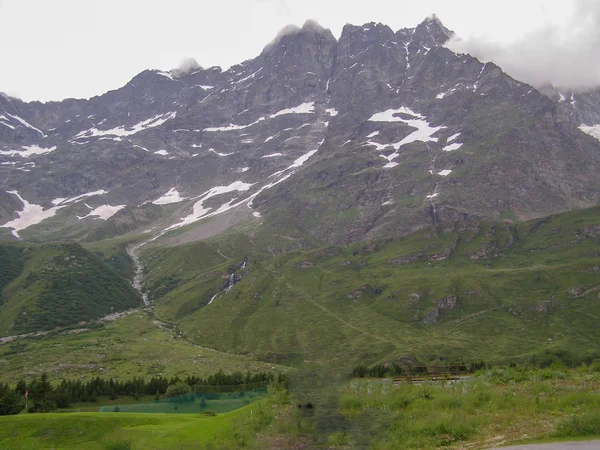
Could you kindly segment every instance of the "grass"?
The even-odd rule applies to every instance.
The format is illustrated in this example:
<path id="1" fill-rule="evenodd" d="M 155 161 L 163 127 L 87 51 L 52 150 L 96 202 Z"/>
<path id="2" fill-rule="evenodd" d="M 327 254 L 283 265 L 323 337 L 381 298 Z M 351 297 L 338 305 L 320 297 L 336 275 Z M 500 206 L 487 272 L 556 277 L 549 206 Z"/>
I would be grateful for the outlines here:
<path id="1" fill-rule="evenodd" d="M 118 274 L 116 270 L 97 256 L 74 243 L 55 243 L 53 244 L 0 244 L 0 259 L 9 259 L 10 264 L 0 264 L 0 336 L 4 336 L 43 330 L 50 330 L 58 326 L 72 325 L 86 320 L 95 319 L 111 313 L 137 306 L 140 302 L 139 296 L 126 279 Z"/>
<path id="2" fill-rule="evenodd" d="M 536 370 L 506 368 L 480 372 L 471 379 L 453 384 L 440 384 L 426 383 L 422 385 L 401 384 L 393 385 L 390 380 L 354 380 L 347 385 L 340 401 L 340 408 L 346 418 L 354 422 L 376 421 L 389 423 L 389 431 L 376 436 L 373 449 L 403 448 L 407 449 L 460 448 L 486 448 L 530 441 L 589 437 L 600 436 L 600 416 L 597 412 L 600 402 L 600 372 L 586 368 L 575 370 L 552 369 Z"/>
<path id="3" fill-rule="evenodd" d="M 458 230 L 451 228 L 426 229 L 396 240 L 317 248 L 298 239 L 276 238 L 272 245 L 255 230 L 232 230 L 229 234 L 191 245 L 147 249 L 142 255 L 148 271 L 146 287 L 166 287 L 154 301 L 156 317 L 175 323 L 185 339 L 229 353 L 250 354 L 259 360 L 293 367 L 292 390 L 299 401 L 318 405 L 316 419 L 324 435 L 340 432 L 336 409 L 347 376 L 357 364 L 372 364 L 414 359 L 421 361 L 480 361 L 491 362 L 526 361 L 547 350 L 565 350 L 576 354 L 598 349 L 600 305 L 596 300 L 600 284 L 597 271 L 600 242 L 589 230 L 600 223 L 600 207 L 513 225 L 502 222 L 488 222 Z M 238 283 L 208 306 L 211 297 L 235 271 Z M 457 297 L 453 308 L 438 307 L 444 299 Z M 426 316 L 438 310 L 434 323 L 425 323 Z M 247 266 L 241 270 L 240 263 L 247 257 Z M 284 236 L 285 232 L 272 230 L 273 235 Z"/>
<path id="4" fill-rule="evenodd" d="M 0 448 L 23 449 L 53 448 L 60 449 L 76 449 L 84 447 L 90 449 L 227 449 L 242 447 L 252 449 L 279 448 L 292 448 L 299 443 L 310 441 L 311 430 L 296 418 L 294 407 L 285 396 L 272 392 L 268 398 L 248 405 L 233 412 L 222 414 L 150 414 L 128 413 L 74 413 L 28 414 L 0 417 Z"/>
<path id="5" fill-rule="evenodd" d="M 84 324 L 79 328 L 0 345 L 0 380 L 16 380 L 22 377 L 28 379 L 46 372 L 54 379 L 90 378 L 98 376 L 119 378 L 125 380 L 140 376 L 148 378 L 154 375 L 175 376 L 195 375 L 207 376 L 220 369 L 228 372 L 239 371 L 283 371 L 287 368 L 259 362 L 252 357 L 228 354 L 197 346 L 181 338 L 174 326 L 156 321 L 147 311 L 138 310 L 112 322 L 105 323 L 101 328 L 93 328 Z"/>
<path id="6" fill-rule="evenodd" d="M 200 415 L 173 415 L 122 413 L 61 413 L 37 415 L 22 415 L 0 418 L 0 447 L 17 449 L 58 448 L 80 448 L 84 446 L 89 449 L 126 448 L 136 449 L 151 448 L 157 449 L 182 448 L 203 448 L 204 444 L 219 443 L 219 448 L 226 448 L 222 445 L 228 441 L 227 436 L 230 432 L 232 420 L 242 415 L 243 411 L 213 417 Z"/>
<path id="7" fill-rule="evenodd" d="M 600 245 L 598 238 L 574 239 L 583 230 L 600 222 L 600 207 L 543 220 L 512 226 L 502 223 L 482 223 L 479 227 L 457 232 L 453 230 L 424 230 L 412 236 L 391 241 L 311 250 L 295 250 L 279 253 L 253 246 L 248 235 L 234 235 L 186 246 L 155 249 L 145 253 L 148 275 L 146 286 L 159 295 L 154 297 L 157 316 L 176 323 L 187 339 L 228 352 L 253 354 L 262 359 L 298 366 L 307 362 L 344 369 L 357 364 L 389 361 L 404 355 L 426 360 L 451 359 L 498 361 L 527 358 L 548 348 L 576 351 L 595 348 L 600 335 L 595 324 L 600 315 L 600 307 L 595 300 L 599 285 L 596 269 Z M 240 282 L 208 306 L 211 296 L 219 290 L 234 271 Z M 457 297 L 456 307 L 443 309 L 437 306 L 439 301 L 448 297 Z M 438 315 L 434 324 L 424 323 L 424 318 L 437 307 Z M 406 264 L 392 262 L 404 257 L 415 258 Z M 249 262 L 243 271 L 238 266 L 246 256 Z M 435 255 L 450 255 L 446 260 L 433 260 Z M 471 259 L 474 254 L 483 255 L 481 259 Z M 302 267 L 303 261 L 310 261 L 309 267 Z M 487 258 L 481 250 L 490 250 Z"/>

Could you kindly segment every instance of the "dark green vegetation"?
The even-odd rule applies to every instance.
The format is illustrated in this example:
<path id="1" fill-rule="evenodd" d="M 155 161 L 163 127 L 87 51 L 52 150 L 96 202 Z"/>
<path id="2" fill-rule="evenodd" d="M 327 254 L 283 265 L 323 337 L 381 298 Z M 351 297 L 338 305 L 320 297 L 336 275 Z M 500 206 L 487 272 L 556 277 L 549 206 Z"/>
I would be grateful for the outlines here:
<path id="1" fill-rule="evenodd" d="M 0 336 L 4 336 L 43 330 L 50 330 L 56 327 L 74 324 L 92 319 L 96 319 L 108 314 L 137 306 L 140 302 L 139 295 L 131 286 L 127 279 L 120 275 L 114 267 L 75 243 L 33 244 L 16 244 L 0 243 Z"/>
<path id="2" fill-rule="evenodd" d="M 31 406 L 28 412 L 46 412 L 68 407 L 73 403 L 96 403 L 99 397 L 115 400 L 120 397 L 131 397 L 137 401 L 144 396 L 155 395 L 157 400 L 162 396 L 172 397 L 183 396 L 192 392 L 207 396 L 212 392 L 241 392 L 261 386 L 264 390 L 268 384 L 275 383 L 285 386 L 285 375 L 260 372 L 248 373 L 235 372 L 228 374 L 220 371 L 205 378 L 193 375 L 181 379 L 177 377 L 153 377 L 147 380 L 140 378 L 134 378 L 130 380 L 108 379 L 96 377 L 86 382 L 79 380 L 63 380 L 59 383 L 53 384 L 46 373 L 28 382 L 20 379 L 12 389 L 8 385 L 0 383 L 0 415 L 16 414 L 21 411 L 25 404 L 25 394 L 28 393 Z"/>
<path id="3" fill-rule="evenodd" d="M 7 415 L 12 415 L 17 414 L 23 410 L 22 394 L 18 393 L 16 389 L 13 390 L 8 384 L 4 384 L 0 382 L 0 416 Z"/>

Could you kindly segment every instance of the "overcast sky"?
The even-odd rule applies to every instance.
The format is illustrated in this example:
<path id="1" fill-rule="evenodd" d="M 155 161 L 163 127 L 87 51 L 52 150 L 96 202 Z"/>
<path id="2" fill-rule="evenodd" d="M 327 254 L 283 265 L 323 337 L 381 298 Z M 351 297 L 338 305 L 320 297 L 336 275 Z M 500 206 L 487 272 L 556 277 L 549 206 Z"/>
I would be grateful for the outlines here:
<path id="1" fill-rule="evenodd" d="M 587 19 L 587 9 L 598 11 L 599 0 L 562 0 L 558 1 L 516 0 L 491 1 L 469 0 L 200 0 L 194 1 L 174 0 L 0 0 L 0 90 L 27 100 L 58 100 L 68 97 L 85 98 L 118 88 L 146 68 L 172 69 L 184 59 L 192 56 L 204 67 L 216 65 L 226 67 L 253 57 L 287 24 L 301 25 L 306 19 L 314 19 L 338 36 L 345 23 L 361 24 L 372 21 L 383 22 L 395 30 L 420 23 L 427 16 L 436 13 L 445 25 L 466 39 L 459 45 L 483 58 L 501 59 L 523 78 L 536 78 L 530 72 L 542 73 L 556 65 L 551 56 L 561 49 L 563 57 L 577 51 L 575 43 L 581 36 L 588 40 L 586 52 L 595 52 L 596 59 L 586 53 L 578 56 L 578 71 L 591 71 L 600 80 L 599 64 L 588 59 L 599 60 L 597 47 L 598 23 L 593 20 L 583 24 L 577 35 L 568 36 L 574 24 Z M 536 41 L 525 58 L 514 57 L 524 41 Z M 536 52 L 545 55 L 542 62 L 527 69 L 530 60 Z M 551 41 L 546 51 L 545 41 Z"/>

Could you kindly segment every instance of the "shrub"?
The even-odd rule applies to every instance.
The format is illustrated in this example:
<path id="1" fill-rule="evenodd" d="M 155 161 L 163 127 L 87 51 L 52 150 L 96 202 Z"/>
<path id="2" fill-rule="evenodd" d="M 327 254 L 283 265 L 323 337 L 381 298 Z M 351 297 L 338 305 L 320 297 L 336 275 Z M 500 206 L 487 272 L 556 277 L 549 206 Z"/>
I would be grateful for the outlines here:
<path id="1" fill-rule="evenodd" d="M 20 413 L 24 407 L 21 401 L 21 397 L 17 394 L 13 392 L 8 391 L 1 395 L 0 396 L 0 415 L 12 415 Z"/>
<path id="2" fill-rule="evenodd" d="M 564 419 L 559 422 L 554 435 L 558 437 L 567 437 L 590 436 L 600 435 L 600 412 L 595 411 L 593 412 L 585 413 L 581 415 L 574 415 Z"/>
<path id="3" fill-rule="evenodd" d="M 166 392 L 166 396 L 170 398 L 187 395 L 191 393 L 191 389 L 190 386 L 184 383 L 178 383 L 168 387 Z"/>

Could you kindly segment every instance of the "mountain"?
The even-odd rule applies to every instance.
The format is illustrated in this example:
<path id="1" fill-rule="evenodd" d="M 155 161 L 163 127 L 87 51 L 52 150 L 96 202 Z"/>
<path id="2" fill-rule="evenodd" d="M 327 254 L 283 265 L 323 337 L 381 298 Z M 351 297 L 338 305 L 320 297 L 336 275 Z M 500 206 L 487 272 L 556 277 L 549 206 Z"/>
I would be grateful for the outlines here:
<path id="1" fill-rule="evenodd" d="M 593 89 L 585 91 L 565 91 L 559 90 L 551 86 L 546 86 L 539 89 L 546 95 L 557 103 L 557 113 L 562 120 L 579 124 L 579 129 L 595 138 L 600 140 L 600 89 Z"/>
<path id="2" fill-rule="evenodd" d="M 0 96 L 0 224 L 3 238 L 95 241 L 128 233 L 153 239 L 167 233 L 180 243 L 216 234 L 242 221 L 256 221 L 281 230 L 296 229 L 311 240 L 337 244 L 401 236 L 431 225 L 503 218 L 520 220 L 596 205 L 599 197 L 600 142 L 579 129 L 583 120 L 596 124 L 600 110 L 593 101 L 578 114 L 566 115 L 564 103 L 508 76 L 494 63 L 483 64 L 471 56 L 453 53 L 443 45 L 452 33 L 434 15 L 415 27 L 394 31 L 383 24 L 345 25 L 339 39 L 313 21 L 300 28 L 287 28 L 255 58 L 229 68 L 199 68 L 188 71 L 143 71 L 122 88 L 91 99 L 41 103 Z"/>
<path id="3" fill-rule="evenodd" d="M 0 336 L 9 336 L 76 324 L 81 322 L 100 318 L 114 312 L 138 306 L 141 302 L 137 293 L 115 267 L 76 243 L 23 244 L 0 243 Z"/>

